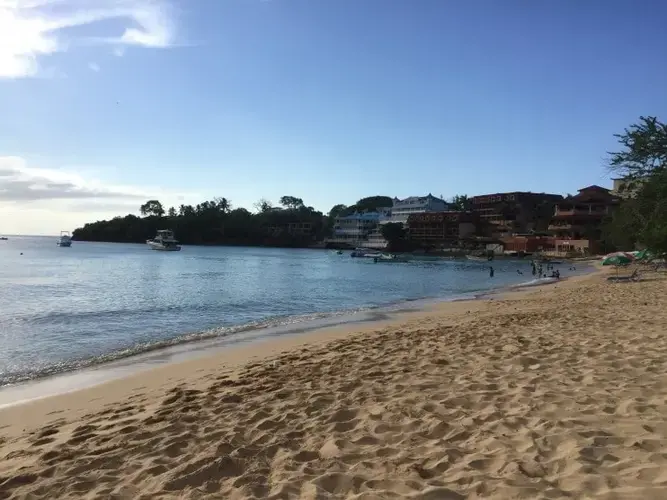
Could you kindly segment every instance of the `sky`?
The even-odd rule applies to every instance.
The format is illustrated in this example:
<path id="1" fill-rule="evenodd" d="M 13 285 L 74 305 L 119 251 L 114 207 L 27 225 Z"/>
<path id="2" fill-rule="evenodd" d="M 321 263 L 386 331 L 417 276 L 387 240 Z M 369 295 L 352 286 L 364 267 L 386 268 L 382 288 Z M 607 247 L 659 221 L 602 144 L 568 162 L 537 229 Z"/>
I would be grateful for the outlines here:
<path id="1" fill-rule="evenodd" d="M 93 221 L 136 212 L 147 199 L 159 199 L 166 207 L 191 204 L 224 195 L 236 207 L 249 208 L 262 197 L 276 203 L 282 195 L 296 196 L 325 213 L 336 203 L 351 204 L 363 196 L 470 195 L 519 190 L 568 194 L 593 183 L 611 188 L 606 152 L 616 150 L 614 135 L 647 114 L 667 120 L 667 30 L 667 3 L 662 0 L 566 0 L 537 2 L 529 0 L 0 0 L 0 234 L 57 234 Z"/>

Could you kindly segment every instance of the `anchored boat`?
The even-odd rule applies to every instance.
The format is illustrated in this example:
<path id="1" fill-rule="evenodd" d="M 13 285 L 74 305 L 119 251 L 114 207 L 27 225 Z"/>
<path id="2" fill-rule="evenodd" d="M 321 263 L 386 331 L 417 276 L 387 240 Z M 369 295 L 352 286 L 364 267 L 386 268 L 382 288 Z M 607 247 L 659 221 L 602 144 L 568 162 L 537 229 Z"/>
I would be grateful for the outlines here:
<path id="1" fill-rule="evenodd" d="M 70 235 L 69 232 L 65 231 L 61 231 L 60 236 L 58 240 L 57 245 L 61 247 L 71 247 L 72 243 L 72 240 Z"/>
<path id="2" fill-rule="evenodd" d="M 165 251 L 180 251 L 181 247 L 178 242 L 174 237 L 172 230 L 158 230 L 156 236 L 152 239 L 146 241 L 150 248 L 154 250 Z"/>

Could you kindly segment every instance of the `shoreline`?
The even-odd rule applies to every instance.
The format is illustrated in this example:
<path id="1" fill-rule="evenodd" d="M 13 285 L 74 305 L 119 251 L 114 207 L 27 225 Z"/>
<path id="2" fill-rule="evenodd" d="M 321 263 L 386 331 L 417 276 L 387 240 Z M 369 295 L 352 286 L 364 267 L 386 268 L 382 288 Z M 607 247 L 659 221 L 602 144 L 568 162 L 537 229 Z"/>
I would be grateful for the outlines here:
<path id="1" fill-rule="evenodd" d="M 603 270 L 553 284 L 497 293 L 483 300 L 448 302 L 379 322 L 333 327 L 311 335 L 279 338 L 197 359 L 174 363 L 83 390 L 42 399 L 0 410 L 0 498 L 75 498 L 88 497 L 189 499 L 208 498 L 415 498 L 426 499 L 662 498 L 667 482 L 667 425 L 663 422 L 667 404 L 667 342 L 663 330 L 667 315 L 667 275 L 647 271 L 640 282 L 610 283 Z"/>
<path id="2" fill-rule="evenodd" d="M 400 321 L 405 314 L 416 313 L 425 313 L 444 304 L 491 299 L 502 294 L 543 287 L 594 274 L 596 269 L 591 267 L 559 280 L 548 278 L 538 279 L 534 278 L 526 282 L 444 298 L 426 297 L 398 302 L 354 311 L 336 311 L 328 313 L 314 313 L 310 316 L 322 316 L 300 322 L 288 321 L 296 317 L 283 318 L 287 323 L 266 321 L 267 326 L 250 324 L 232 326 L 230 334 L 205 336 L 182 340 L 185 335 L 161 342 L 144 350 L 98 362 L 93 361 L 78 368 L 60 371 L 18 381 L 0 386 L 0 410 L 11 406 L 29 403 L 33 400 L 45 398 L 89 388 L 137 374 L 162 366 L 215 355 L 228 350 L 233 351 L 241 347 L 265 344 L 284 337 L 308 337 L 337 328 L 354 328 L 367 324 L 371 327 L 386 322 Z M 113 356 L 113 352 L 104 356 Z"/>

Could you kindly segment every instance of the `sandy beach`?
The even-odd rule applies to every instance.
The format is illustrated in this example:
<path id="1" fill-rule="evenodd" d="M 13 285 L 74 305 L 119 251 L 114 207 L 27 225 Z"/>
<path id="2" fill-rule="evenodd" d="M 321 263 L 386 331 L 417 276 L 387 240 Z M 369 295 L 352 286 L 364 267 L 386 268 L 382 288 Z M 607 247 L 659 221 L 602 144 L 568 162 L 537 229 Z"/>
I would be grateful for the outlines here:
<path id="1" fill-rule="evenodd" d="M 390 322 L 348 326 L 241 348 L 226 353 L 162 367 L 84 390 L 0 410 L 0 498 L 188 498 L 314 498 L 534 499 L 538 498 L 663 499 L 667 494 L 667 344 L 664 333 L 667 322 L 667 278 L 647 273 L 642 282 L 610 284 L 602 272 L 548 286 L 495 296 L 491 299 L 441 304 L 422 312 L 405 314 Z"/>

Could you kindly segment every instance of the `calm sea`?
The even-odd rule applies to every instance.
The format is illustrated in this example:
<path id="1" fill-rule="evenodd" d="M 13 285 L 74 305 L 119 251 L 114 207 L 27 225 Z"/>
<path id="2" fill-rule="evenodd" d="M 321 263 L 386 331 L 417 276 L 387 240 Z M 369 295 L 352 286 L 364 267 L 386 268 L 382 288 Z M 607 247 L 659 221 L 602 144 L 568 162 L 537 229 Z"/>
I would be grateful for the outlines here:
<path id="1" fill-rule="evenodd" d="M 532 280 L 529 263 L 525 261 L 494 261 L 495 277 L 490 279 L 487 264 L 461 260 L 385 264 L 338 254 L 332 251 L 226 247 L 183 247 L 182 252 L 168 253 L 152 251 L 142 245 L 74 242 L 71 248 L 59 248 L 54 237 L 12 237 L 0 243 L 0 386 L 93 365 L 176 344 L 225 336 L 278 325 L 305 324 L 321 318 L 333 319 L 424 298 L 457 298 Z"/>

